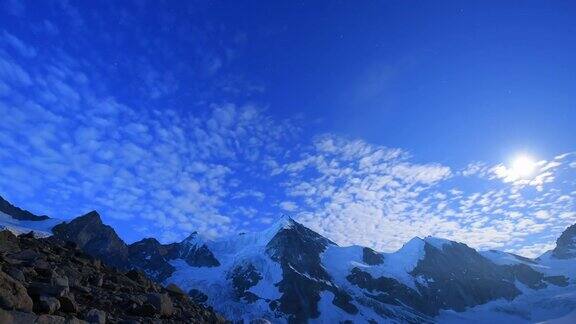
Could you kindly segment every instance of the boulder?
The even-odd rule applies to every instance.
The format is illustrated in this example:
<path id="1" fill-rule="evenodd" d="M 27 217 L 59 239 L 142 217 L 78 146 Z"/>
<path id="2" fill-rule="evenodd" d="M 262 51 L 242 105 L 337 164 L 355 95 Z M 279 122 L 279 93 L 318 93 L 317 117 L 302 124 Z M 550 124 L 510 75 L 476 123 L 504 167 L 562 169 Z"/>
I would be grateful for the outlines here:
<path id="1" fill-rule="evenodd" d="M 158 313 L 158 309 L 150 303 L 147 302 L 137 309 L 137 311 L 133 313 L 139 315 L 146 317 L 152 317 Z"/>
<path id="2" fill-rule="evenodd" d="M 14 253 L 20 250 L 19 246 L 18 239 L 13 233 L 8 230 L 3 230 L 1 231 L 0 232 L 0 253 L 6 252 L 10 253 Z"/>
<path id="3" fill-rule="evenodd" d="M 59 275 L 60 274 L 54 273 L 53 272 L 53 276 L 51 278 L 50 283 L 55 286 L 65 287 L 68 288 L 69 286 L 69 282 L 68 277 Z"/>
<path id="4" fill-rule="evenodd" d="M 24 273 L 20 268 L 16 268 L 16 267 L 11 266 L 4 270 L 9 276 L 18 281 L 22 282 L 26 281 Z"/>
<path id="5" fill-rule="evenodd" d="M 188 293 L 188 294 L 194 302 L 199 303 L 204 303 L 208 300 L 208 296 L 201 291 L 197 289 L 191 289 Z"/>
<path id="6" fill-rule="evenodd" d="M 152 294 L 148 294 L 147 302 L 156 308 L 156 309 L 161 316 L 165 316 L 167 317 L 171 316 L 174 310 L 173 303 L 168 294 L 150 293 Z"/>
<path id="7" fill-rule="evenodd" d="M 143 285 L 147 285 L 149 281 L 145 274 L 137 270 L 133 269 L 125 273 L 126 277 L 127 277 L 137 283 Z"/>
<path id="8" fill-rule="evenodd" d="M 11 258 L 23 261 L 32 261 L 37 260 L 43 258 L 43 255 L 36 251 L 30 249 L 26 249 L 10 255 Z"/>
<path id="9" fill-rule="evenodd" d="M 69 313 L 77 313 L 78 311 L 78 306 L 72 294 L 68 294 L 68 295 L 58 298 L 59 301 L 61 306 L 60 309 L 62 312 Z"/>
<path id="10" fill-rule="evenodd" d="M 32 282 L 28 287 L 28 293 L 32 296 L 45 296 L 60 297 L 66 295 L 69 291 L 69 287 L 58 286 L 40 282 Z"/>
<path id="11" fill-rule="evenodd" d="M 27 293 L 26 288 L 22 284 L 15 280 L 11 277 L 3 272 L 0 272 L 0 307 L 5 309 L 12 310 L 19 310 L 27 312 L 31 312 L 33 307 L 33 303 L 31 298 Z"/>
<path id="12" fill-rule="evenodd" d="M 170 293 L 180 296 L 185 296 L 186 294 L 180 287 L 173 283 L 170 283 L 166 288 L 166 290 Z"/>
<path id="13" fill-rule="evenodd" d="M 31 323 L 35 323 L 37 318 L 36 314 L 18 311 L 10 311 L 0 308 L 0 323 L 5 324 L 14 324 Z"/>
<path id="14" fill-rule="evenodd" d="M 106 324 L 106 312 L 103 311 L 98 309 L 92 309 L 88 311 L 86 315 L 86 320 L 90 323 Z"/>
<path id="15" fill-rule="evenodd" d="M 34 303 L 34 307 L 36 312 L 39 313 L 54 314 L 53 313 L 60 309 L 61 306 L 59 300 L 53 297 L 42 296 L 40 297 L 39 297 L 38 301 Z"/>
<path id="16" fill-rule="evenodd" d="M 43 314 L 38 316 L 35 323 L 38 324 L 68 324 L 69 322 L 64 317 L 60 316 Z"/>

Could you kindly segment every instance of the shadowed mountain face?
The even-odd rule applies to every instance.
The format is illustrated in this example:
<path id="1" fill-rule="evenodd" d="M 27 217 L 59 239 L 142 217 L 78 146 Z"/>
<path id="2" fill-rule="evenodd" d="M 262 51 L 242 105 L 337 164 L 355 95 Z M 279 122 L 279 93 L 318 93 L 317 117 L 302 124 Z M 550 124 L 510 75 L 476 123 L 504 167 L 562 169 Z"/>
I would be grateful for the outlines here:
<path id="1" fill-rule="evenodd" d="M 31 221 L 40 221 L 49 219 L 49 217 L 44 215 L 40 216 L 35 215 L 27 211 L 14 206 L 0 196 L 0 212 L 4 213 L 18 220 Z"/>
<path id="2" fill-rule="evenodd" d="M 68 223 L 64 223 L 57 225 L 52 229 L 54 236 L 62 240 L 74 242 L 85 252 L 101 259 L 111 265 L 122 268 L 126 267 L 128 260 L 128 252 L 127 245 L 121 240 L 112 227 L 103 224 L 99 214 L 94 211 L 77 218 Z"/>
<path id="3" fill-rule="evenodd" d="M 288 318 L 290 322 L 301 322 L 311 318 L 318 318 L 320 314 L 318 308 L 322 291 L 329 291 L 335 295 L 332 304 L 351 314 L 356 314 L 359 310 L 350 302 L 351 298 L 348 294 L 331 284 L 331 277 L 322 265 L 320 255 L 330 245 L 336 244 L 291 219 L 287 219 L 287 224 L 278 231 L 266 246 L 266 252 L 272 260 L 280 264 L 282 269 L 283 279 L 276 284 L 282 296 L 278 301 L 278 310 L 283 313 L 290 314 Z"/>
<path id="4" fill-rule="evenodd" d="M 231 319 L 248 321 L 261 318 L 274 322 L 300 323 L 315 319 L 325 322 L 371 322 L 394 321 L 419 323 L 432 322 L 446 310 L 465 313 L 476 306 L 498 303 L 493 312 L 515 313 L 517 309 L 525 307 L 523 318 L 532 310 L 524 300 L 536 300 L 535 305 L 545 304 L 557 297 L 551 294 L 576 291 L 576 260 L 575 249 L 576 225 L 569 227 L 558 239 L 556 248 L 545 257 L 535 260 L 500 251 L 478 252 L 464 244 L 435 238 L 415 238 L 395 253 L 381 253 L 365 247 L 342 247 L 290 218 L 283 218 L 262 233 L 251 233 L 210 241 L 194 233 L 180 243 L 162 244 L 151 237 L 129 245 L 125 244 L 110 226 L 103 224 L 97 212 L 92 212 L 68 222 L 53 226 L 54 239 L 73 242 L 84 251 L 124 271 L 136 268 L 158 282 L 178 284 L 195 300 L 208 304 Z M 571 298 L 564 304 L 571 305 Z"/>
<path id="5" fill-rule="evenodd" d="M 219 261 L 215 257 L 206 245 L 198 236 L 198 232 L 193 232 L 189 237 L 179 244 L 178 253 L 177 257 L 185 260 L 188 265 L 196 267 L 216 267 L 220 265 Z"/>
<path id="6" fill-rule="evenodd" d="M 457 311 L 462 311 L 467 307 L 482 304 L 499 298 L 512 299 L 521 293 L 514 284 L 514 276 L 507 267 L 496 265 L 483 257 L 476 251 L 463 244 L 449 242 L 438 247 L 425 243 L 425 256 L 410 274 L 415 277 L 424 279 L 417 283 L 418 289 L 424 299 L 428 301 L 426 305 L 427 313 L 436 315 L 439 309 L 453 309 Z"/>
<path id="7" fill-rule="evenodd" d="M 565 259 L 576 258 L 576 223 L 566 229 L 558 239 L 557 238 L 556 247 L 553 251 L 553 256 L 559 259 Z"/>

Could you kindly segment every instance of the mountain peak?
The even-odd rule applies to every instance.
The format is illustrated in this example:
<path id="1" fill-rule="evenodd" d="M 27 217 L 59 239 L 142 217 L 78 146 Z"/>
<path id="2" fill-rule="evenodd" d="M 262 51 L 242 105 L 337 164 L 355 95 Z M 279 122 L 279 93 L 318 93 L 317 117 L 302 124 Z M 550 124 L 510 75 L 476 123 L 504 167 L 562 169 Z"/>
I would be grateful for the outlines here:
<path id="1" fill-rule="evenodd" d="M 302 225 L 297 222 L 291 217 L 287 215 L 283 215 L 269 228 L 275 232 L 277 232 L 283 229 L 289 229 L 295 227 L 293 226 Z"/>
<path id="2" fill-rule="evenodd" d="M 97 211 L 93 210 L 81 216 L 77 217 L 74 221 L 91 223 L 98 224 L 103 224 L 100 214 Z"/>

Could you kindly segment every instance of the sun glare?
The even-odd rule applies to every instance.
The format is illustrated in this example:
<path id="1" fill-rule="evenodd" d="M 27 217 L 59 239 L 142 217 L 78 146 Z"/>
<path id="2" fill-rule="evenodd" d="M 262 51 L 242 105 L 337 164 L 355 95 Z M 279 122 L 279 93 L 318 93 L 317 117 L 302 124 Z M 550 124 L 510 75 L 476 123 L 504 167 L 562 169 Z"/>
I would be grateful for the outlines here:
<path id="1" fill-rule="evenodd" d="M 536 166 L 536 162 L 530 157 L 525 155 L 517 156 L 512 163 L 511 170 L 517 178 L 526 178 L 531 176 L 534 172 Z"/>

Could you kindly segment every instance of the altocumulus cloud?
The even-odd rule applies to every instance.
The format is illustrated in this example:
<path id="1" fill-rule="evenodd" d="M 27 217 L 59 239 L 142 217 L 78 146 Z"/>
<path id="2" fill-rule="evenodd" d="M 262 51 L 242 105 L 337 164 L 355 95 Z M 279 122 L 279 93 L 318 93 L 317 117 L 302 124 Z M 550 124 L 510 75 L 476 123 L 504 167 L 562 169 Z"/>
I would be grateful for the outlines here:
<path id="1" fill-rule="evenodd" d="M 195 230 L 212 238 L 266 226 L 282 213 L 288 213 L 314 229 L 343 245 L 360 244 L 384 251 L 395 250 L 412 237 L 432 235 L 460 241 L 478 248 L 501 248 L 534 256 L 549 248 L 553 240 L 563 228 L 576 221 L 574 203 L 575 155 L 569 152 L 538 163 L 536 175 L 529 180 L 513 179 L 504 165 L 476 161 L 461 171 L 438 163 L 414 163 L 409 152 L 328 134 L 305 135 L 305 124 L 270 117 L 262 107 L 245 100 L 203 101 L 202 110 L 172 109 L 169 105 L 126 102 L 105 86 L 107 79 L 84 62 L 58 50 L 47 55 L 10 33 L 2 31 L 0 61 L 0 192 L 36 211 L 63 218 L 69 218 L 92 209 L 100 210 L 108 221 L 128 224 L 123 234 L 133 239 L 153 235 L 166 242 L 180 239 Z M 152 99 L 172 94 L 182 87 L 171 77 L 149 67 L 142 86 Z M 216 75 L 224 63 L 216 57 L 204 58 L 208 75 Z M 475 186 L 476 190 L 462 184 L 470 179 L 490 185 Z M 41 56 L 44 61 L 41 66 L 27 63 Z"/>

